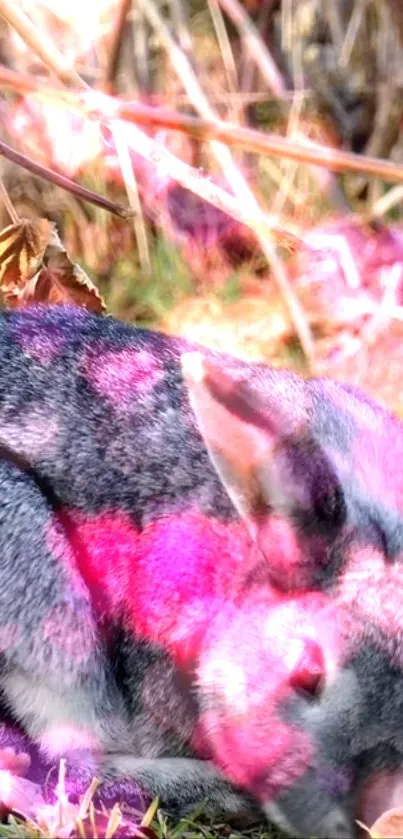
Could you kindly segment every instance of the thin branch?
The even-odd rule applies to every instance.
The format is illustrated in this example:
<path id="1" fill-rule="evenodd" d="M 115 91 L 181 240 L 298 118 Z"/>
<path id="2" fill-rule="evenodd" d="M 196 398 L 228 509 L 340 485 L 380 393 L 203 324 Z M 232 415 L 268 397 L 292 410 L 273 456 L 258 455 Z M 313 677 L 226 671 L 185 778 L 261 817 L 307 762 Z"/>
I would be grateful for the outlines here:
<path id="1" fill-rule="evenodd" d="M 151 275 L 151 263 L 148 245 L 147 234 L 137 183 L 128 147 L 121 129 L 121 123 L 117 121 L 111 121 L 111 128 L 121 172 L 130 206 L 133 211 L 133 225 L 135 238 L 137 245 L 140 264 L 145 275 Z M 113 92 L 119 61 L 125 25 L 133 0 L 120 0 L 118 11 L 114 24 L 111 40 L 110 50 L 105 75 L 105 92 Z"/>
<path id="2" fill-rule="evenodd" d="M 366 221 L 370 221 L 374 219 L 378 219 L 384 216 L 398 204 L 403 203 L 403 185 L 399 185 L 390 189 L 376 201 L 370 209 L 369 212 L 364 214 L 363 216 Z"/>
<path id="3" fill-rule="evenodd" d="M 240 89 L 242 93 L 250 92 L 255 84 L 257 68 L 255 62 L 250 60 L 249 51 L 243 43 L 242 48 L 241 64 L 242 68 L 241 72 Z M 257 32 L 262 41 L 271 34 L 272 28 L 273 7 L 275 0 L 262 0 L 260 6 L 258 18 L 256 24 Z M 287 104 L 286 93 L 285 95 L 285 104 Z M 279 98 L 274 95 L 275 101 Z"/>
<path id="4" fill-rule="evenodd" d="M 32 174 L 41 178 L 69 192 L 79 199 L 93 204 L 114 214 L 126 219 L 133 216 L 132 210 L 114 202 L 80 185 L 66 177 L 47 168 L 39 164 L 21 153 L 16 151 L 2 141 L 0 141 L 0 155 L 27 170 Z"/>
<path id="5" fill-rule="evenodd" d="M 207 0 L 218 43 L 222 57 L 224 69 L 227 81 L 228 89 L 231 94 L 230 104 L 233 105 L 233 95 L 237 92 L 238 82 L 236 65 L 230 41 L 218 0 Z M 237 112 L 235 122 L 240 121 L 239 116 Z"/>
<path id="6" fill-rule="evenodd" d="M 239 146 L 253 152 L 279 158 L 284 158 L 307 164 L 328 168 L 335 172 L 345 172 L 363 173 L 395 182 L 403 182 L 403 165 L 391 161 L 344 151 L 310 141 L 298 142 L 276 135 L 234 125 L 218 119 L 211 120 L 198 118 L 158 108 L 153 108 L 135 103 L 121 102 L 113 107 L 116 115 L 123 119 L 137 124 L 159 126 L 183 132 L 202 141 L 214 139 L 229 145 Z M 85 94 L 80 101 L 88 103 L 96 101 L 89 95 Z"/>
<path id="7" fill-rule="evenodd" d="M 300 239 L 300 231 L 298 227 L 272 214 L 247 214 L 239 203 L 232 195 L 213 183 L 202 175 L 199 170 L 189 166 L 169 152 L 161 145 L 138 129 L 138 133 L 133 133 L 133 125 L 131 137 L 131 145 L 139 155 L 160 168 L 163 173 L 200 197 L 220 209 L 231 217 L 254 230 L 258 228 L 266 235 L 275 236 L 283 242 L 287 240 L 292 244 Z M 79 185 L 67 178 L 39 164 L 0 141 L 0 154 L 34 174 L 70 192 L 77 197 L 95 204 L 124 218 L 131 218 L 134 214 L 130 209 L 114 203 Z M 107 118 L 115 118 L 114 113 Z M 115 101 L 105 97 L 107 101 Z"/>
<path id="8" fill-rule="evenodd" d="M 149 95 L 151 91 L 150 78 L 150 57 L 149 28 L 142 12 L 135 3 L 132 5 L 131 18 L 133 45 L 133 58 L 137 93 L 145 94 Z"/>
<path id="9" fill-rule="evenodd" d="M 118 154 L 119 160 L 123 160 L 122 173 L 132 209 L 125 208 L 79 185 L 67 178 L 44 167 L 0 142 L 0 153 L 38 175 L 72 193 L 77 197 L 92 202 L 125 218 L 135 218 L 134 226 L 140 258 L 144 267 L 149 270 L 150 262 L 145 233 L 145 227 L 139 207 L 138 192 L 128 150 L 123 141 L 120 142 L 121 133 L 117 127 Z M 0 12 L 15 29 L 24 40 L 53 71 L 63 84 L 77 86 L 82 90 L 91 90 L 76 72 L 66 66 L 63 56 L 53 45 L 49 38 L 41 32 L 22 11 L 10 5 L 10 0 L 0 0 Z M 121 29 L 128 10 L 126 0 L 122 0 L 121 15 L 118 23 Z M 112 131 L 116 126 L 116 121 L 112 126 Z M 131 168 L 131 174 L 127 171 Z"/>
<path id="10" fill-rule="evenodd" d="M 66 90 L 62 86 L 56 87 L 58 83 L 48 82 L 33 76 L 18 72 L 0 64 L 0 87 L 23 93 L 38 92 L 42 89 L 45 94 L 54 95 L 55 90 Z M 278 101 L 276 97 L 268 91 L 256 91 L 246 92 L 239 91 L 233 95 L 242 103 L 247 102 L 271 102 Z M 289 90 L 285 92 L 284 97 L 287 102 L 293 101 L 295 95 L 301 96 L 305 99 L 313 95 L 311 87 L 297 91 Z M 92 66 L 82 65 L 81 69 L 99 81 L 103 77 L 100 69 Z M 212 94 L 212 100 L 220 102 L 226 101 L 229 93 L 218 91 Z M 175 100 L 181 104 L 189 104 L 189 98 L 186 93 L 177 92 Z M 373 88 L 369 85 L 362 88 L 363 93 L 371 92 Z M 73 92 L 70 87 L 69 92 Z"/>
<path id="11" fill-rule="evenodd" d="M 188 8 L 185 8 L 182 0 L 171 0 L 172 18 L 172 24 L 180 46 L 183 51 L 187 56 L 191 56 L 192 46 L 192 42 L 189 30 L 189 12 Z"/>
<path id="12" fill-rule="evenodd" d="M 124 29 L 131 5 L 131 0 L 120 0 L 113 26 L 108 53 L 107 60 L 103 82 L 101 85 L 105 92 L 112 93 L 117 73 Z"/>
<path id="13" fill-rule="evenodd" d="M 339 61 L 340 67 L 347 67 L 363 20 L 364 14 L 368 5 L 368 0 L 356 0 L 352 12 L 339 56 Z"/>
<path id="14" fill-rule="evenodd" d="M 331 39 L 339 54 L 343 44 L 344 35 L 343 30 L 343 23 L 340 4 L 334 2 L 334 0 L 325 0 L 324 19 L 327 23 L 329 27 Z"/>
<path id="15" fill-rule="evenodd" d="M 310 141 L 309 146 L 280 136 L 234 125 L 218 119 L 210 120 L 182 114 L 169 109 L 153 107 L 135 102 L 127 102 L 95 92 L 67 91 L 60 88 L 53 88 L 28 76 L 19 74 L 0 66 L 0 87 L 27 94 L 34 93 L 47 100 L 62 102 L 85 113 L 87 117 L 99 120 L 113 118 L 120 118 L 134 124 L 150 127 L 158 127 L 179 131 L 202 141 L 214 139 L 226 144 L 238 146 L 255 153 L 273 157 L 294 160 L 302 164 L 310 164 L 342 173 L 362 173 L 388 181 L 403 183 L 403 165 L 391 161 L 340 150 Z"/>
<path id="16" fill-rule="evenodd" d="M 134 231 L 137 243 L 140 263 L 144 272 L 149 275 L 151 274 L 151 263 L 148 245 L 147 234 L 139 196 L 136 178 L 134 173 L 129 150 L 122 127 L 122 122 L 113 120 L 111 124 L 111 128 L 121 171 L 125 186 L 127 196 L 131 207 L 133 211 L 133 217 Z"/>

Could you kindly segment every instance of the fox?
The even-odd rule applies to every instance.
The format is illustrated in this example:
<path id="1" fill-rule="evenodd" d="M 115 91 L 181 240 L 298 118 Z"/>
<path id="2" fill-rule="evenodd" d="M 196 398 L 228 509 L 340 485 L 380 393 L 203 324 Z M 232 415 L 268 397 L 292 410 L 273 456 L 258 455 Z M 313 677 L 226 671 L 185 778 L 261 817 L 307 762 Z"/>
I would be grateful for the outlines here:
<path id="1" fill-rule="evenodd" d="M 46 763 L 66 758 L 69 778 L 101 776 L 105 784 L 146 798 L 157 796 L 168 813 L 184 813 L 203 800 L 208 810 L 228 818 L 266 819 L 292 836 L 353 839 L 370 790 L 378 789 L 378 806 L 385 809 L 391 786 L 384 777 L 401 781 L 403 760 L 403 426 L 397 418 L 354 387 L 324 378 L 305 378 L 265 363 L 250 363 L 167 335 L 63 303 L 0 311 L 0 719 L 11 719 Z"/>

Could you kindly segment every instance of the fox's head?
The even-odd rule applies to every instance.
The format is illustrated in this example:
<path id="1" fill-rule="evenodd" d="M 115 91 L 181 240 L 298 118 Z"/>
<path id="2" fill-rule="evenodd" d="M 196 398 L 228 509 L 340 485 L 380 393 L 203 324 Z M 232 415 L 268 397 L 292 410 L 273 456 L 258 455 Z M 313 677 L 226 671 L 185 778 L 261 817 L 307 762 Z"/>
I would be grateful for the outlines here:
<path id="1" fill-rule="evenodd" d="M 197 669 L 202 712 L 197 738 L 232 782 L 256 796 L 269 818 L 294 836 L 353 837 L 356 830 L 355 819 L 373 811 L 364 794 L 369 783 L 375 800 L 376 779 L 382 779 L 384 793 L 377 797 L 377 811 L 387 809 L 393 784 L 385 783 L 385 773 L 398 779 L 403 777 L 403 521 L 403 428 L 395 418 L 351 388 L 325 380 L 306 381 L 262 367 L 261 374 L 224 370 L 195 353 L 183 357 L 183 369 L 197 423 L 217 472 L 258 546 L 261 559 L 235 603 L 229 603 L 210 626 Z"/>

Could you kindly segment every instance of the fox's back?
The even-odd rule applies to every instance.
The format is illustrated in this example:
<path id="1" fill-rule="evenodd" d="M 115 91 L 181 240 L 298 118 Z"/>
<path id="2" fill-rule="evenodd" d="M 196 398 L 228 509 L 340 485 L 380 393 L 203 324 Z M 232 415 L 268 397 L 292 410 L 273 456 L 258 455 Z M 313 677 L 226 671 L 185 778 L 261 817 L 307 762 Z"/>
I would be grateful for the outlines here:
<path id="1" fill-rule="evenodd" d="M 42 478 L 61 505 L 92 513 L 116 509 L 127 512 L 139 527 L 157 515 L 182 508 L 190 493 L 202 509 L 226 516 L 231 514 L 191 416 L 180 372 L 180 343 L 159 334 L 134 329 L 110 318 L 94 317 L 84 311 L 67 307 L 38 307 L 22 314 L 6 312 L 0 315 L 0 436 L 1 444 L 20 458 Z M 158 510 L 159 499 L 165 509 Z"/>

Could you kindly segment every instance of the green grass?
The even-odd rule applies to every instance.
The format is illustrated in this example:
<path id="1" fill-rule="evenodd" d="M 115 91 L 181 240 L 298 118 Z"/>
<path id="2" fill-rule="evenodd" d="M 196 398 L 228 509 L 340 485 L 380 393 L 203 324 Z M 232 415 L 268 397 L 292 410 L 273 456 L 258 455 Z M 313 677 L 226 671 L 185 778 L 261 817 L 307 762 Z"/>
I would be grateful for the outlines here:
<path id="1" fill-rule="evenodd" d="M 211 822 L 203 816 L 202 807 L 199 807 L 190 817 L 181 819 L 176 824 L 169 820 L 160 809 L 156 811 L 151 821 L 146 817 L 144 821 L 147 828 L 144 834 L 139 833 L 138 839 L 192 839 L 283 839 L 283 835 L 274 827 L 261 825 L 251 828 L 238 829 L 223 822 Z M 33 824 L 27 823 L 10 815 L 6 824 L 0 824 L 0 837 L 8 837 L 8 839 L 44 839 L 58 834 L 38 829 Z M 105 827 L 95 832 L 90 828 L 90 820 L 84 820 L 71 835 L 86 839 L 100 839 L 105 837 Z M 126 834 L 135 837 L 135 831 Z M 114 830 L 108 835 L 113 839 Z"/>
<path id="2" fill-rule="evenodd" d="M 239 831 L 223 823 L 213 824 L 201 824 L 196 821 L 182 819 L 176 824 L 169 824 L 161 815 L 159 819 L 154 820 L 150 826 L 158 839 L 282 839 L 283 835 L 278 832 L 274 827 L 248 829 Z M 8 837 L 8 839 L 43 839 L 52 835 L 35 829 L 19 820 L 10 817 L 9 823 L 0 825 L 0 837 Z M 84 835 L 88 838 L 93 835 L 88 832 Z M 100 833 L 97 839 L 103 839 L 104 835 Z"/>

